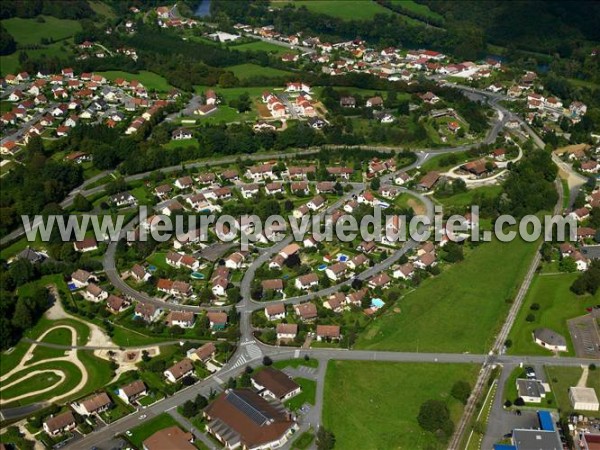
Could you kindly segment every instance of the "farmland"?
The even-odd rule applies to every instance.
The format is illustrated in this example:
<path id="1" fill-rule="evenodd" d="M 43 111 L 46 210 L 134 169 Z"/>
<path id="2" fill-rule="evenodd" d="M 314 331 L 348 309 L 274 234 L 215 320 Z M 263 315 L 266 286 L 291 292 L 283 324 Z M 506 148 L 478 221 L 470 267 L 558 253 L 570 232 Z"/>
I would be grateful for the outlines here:
<path id="1" fill-rule="evenodd" d="M 372 1 L 368 0 L 346 0 L 340 8 L 340 2 L 333 0 L 297 0 L 293 2 L 272 2 L 273 6 L 282 5 L 287 3 L 291 3 L 298 7 L 304 6 L 311 12 L 328 15 L 334 17 L 344 20 L 370 20 L 377 14 L 392 14 L 391 11 Z"/>
<path id="2" fill-rule="evenodd" d="M 248 79 L 254 77 L 280 77 L 290 75 L 290 72 L 284 71 L 279 69 L 268 67 L 259 66 L 255 64 L 242 64 L 238 65 L 227 67 L 227 69 L 233 72 L 235 76 L 241 80 Z"/>
<path id="3" fill-rule="evenodd" d="M 79 22 L 74 20 L 59 19 L 49 16 L 39 16 L 39 18 L 31 19 L 14 18 L 3 20 L 2 24 L 20 46 L 33 45 L 39 44 L 43 38 L 53 41 L 57 41 L 65 39 L 82 30 Z"/>
<path id="4" fill-rule="evenodd" d="M 357 347 L 370 350 L 382 350 L 440 352 L 485 352 L 509 307 L 508 300 L 513 298 L 533 256 L 536 244 L 524 242 L 518 239 L 507 244 L 496 241 L 483 244 L 470 251 L 464 261 L 447 268 L 439 276 L 425 280 L 418 289 L 409 293 L 399 300 L 396 308 L 388 310 L 381 318 L 370 325 L 357 341 Z"/>
<path id="5" fill-rule="evenodd" d="M 246 44 L 232 45 L 230 48 L 233 50 L 244 52 L 251 51 L 263 51 L 268 53 L 277 54 L 277 55 L 286 53 L 291 51 L 285 47 L 267 42 L 261 41 L 255 41 L 257 42 L 244 43 Z"/>

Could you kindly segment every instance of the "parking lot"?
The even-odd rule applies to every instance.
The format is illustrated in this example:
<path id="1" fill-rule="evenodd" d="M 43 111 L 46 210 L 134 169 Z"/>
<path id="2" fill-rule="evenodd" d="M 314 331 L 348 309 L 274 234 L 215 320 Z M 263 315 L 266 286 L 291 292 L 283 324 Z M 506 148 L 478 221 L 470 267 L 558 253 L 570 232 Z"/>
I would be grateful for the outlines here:
<path id="1" fill-rule="evenodd" d="M 568 321 L 569 330 L 573 343 L 575 352 L 578 357 L 600 359 L 600 332 L 597 321 L 600 316 L 600 309 L 596 308 L 589 314 L 572 319 Z"/>

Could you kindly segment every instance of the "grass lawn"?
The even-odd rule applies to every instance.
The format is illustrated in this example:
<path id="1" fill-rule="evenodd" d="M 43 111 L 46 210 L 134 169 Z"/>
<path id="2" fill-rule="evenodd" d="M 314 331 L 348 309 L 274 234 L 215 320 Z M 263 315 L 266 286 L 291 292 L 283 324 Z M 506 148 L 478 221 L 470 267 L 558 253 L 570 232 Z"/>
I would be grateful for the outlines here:
<path id="1" fill-rule="evenodd" d="M 399 5 L 404 9 L 408 11 L 416 13 L 429 18 L 440 20 L 444 20 L 443 16 L 431 10 L 428 6 L 423 4 L 417 3 L 413 0 L 391 0 L 391 3 Z"/>
<path id="2" fill-rule="evenodd" d="M 510 306 L 505 300 L 513 298 L 525 274 L 536 248 L 536 244 L 515 240 L 509 243 L 495 241 L 482 244 L 466 254 L 465 260 L 446 269 L 439 276 L 425 280 L 419 287 L 398 301 L 399 313 L 392 307 L 379 318 L 371 323 L 357 341 L 357 348 L 372 350 L 382 350 L 440 352 L 464 352 L 485 353 Z"/>
<path id="3" fill-rule="evenodd" d="M 79 22 L 75 20 L 61 19 L 49 16 L 39 16 L 43 18 L 43 22 L 38 22 L 37 18 L 26 19 L 14 17 L 10 19 L 2 20 L 2 24 L 13 37 L 18 44 L 25 45 L 40 44 L 41 38 L 51 39 L 55 41 L 64 39 L 73 35 L 81 30 L 81 26 Z"/>
<path id="4" fill-rule="evenodd" d="M 553 353 L 534 343 L 531 333 L 537 328 L 544 327 L 549 328 L 567 338 L 568 355 L 575 356 L 567 326 L 567 320 L 587 313 L 585 308 L 598 304 L 600 297 L 600 291 L 594 296 L 589 295 L 580 297 L 571 292 L 569 288 L 573 281 L 578 277 L 577 273 L 564 273 L 558 274 L 536 275 L 527 294 L 523 305 L 508 336 L 512 341 L 512 345 L 507 351 L 512 354 L 543 355 L 547 356 Z M 534 303 L 540 304 L 540 309 L 536 311 L 531 310 L 530 306 Z M 528 314 L 533 314 L 536 319 L 532 322 L 527 322 L 526 318 Z"/>
<path id="5" fill-rule="evenodd" d="M 301 393 L 289 400 L 284 403 L 291 411 L 296 411 L 302 407 L 306 403 L 313 405 L 315 404 L 316 394 L 316 382 L 305 378 L 298 377 L 293 380 L 301 386 Z"/>
<path id="6" fill-rule="evenodd" d="M 130 430 L 132 434 L 128 439 L 138 448 L 142 448 L 142 442 L 156 432 L 162 429 L 173 426 L 180 426 L 168 413 L 163 413 L 150 420 L 146 421 L 141 425 Z"/>
<path id="7" fill-rule="evenodd" d="M 283 369 L 287 367 L 297 368 L 303 366 L 314 368 L 318 367 L 319 361 L 315 359 L 309 359 L 308 361 L 303 359 L 291 359 L 289 360 L 275 361 L 272 366 L 278 369 Z"/>
<path id="8" fill-rule="evenodd" d="M 34 61 L 39 59 L 43 56 L 50 57 L 55 57 L 64 59 L 72 57 L 73 54 L 69 46 L 73 44 L 72 38 L 67 39 L 44 46 L 38 49 L 33 49 L 23 50 L 27 53 L 29 60 Z M 10 73 L 16 74 L 20 66 L 19 57 L 20 50 L 15 53 L 1 57 L 0 72 L 3 75 Z"/>
<path id="9" fill-rule="evenodd" d="M 151 265 L 153 265 L 160 269 L 164 270 L 168 270 L 172 267 L 167 264 L 166 259 L 166 253 L 164 252 L 156 252 L 151 255 L 147 258 L 147 262 Z"/>
<path id="10" fill-rule="evenodd" d="M 259 76 L 264 77 L 279 77 L 288 75 L 292 74 L 290 72 L 270 67 L 265 67 L 254 64 L 248 63 L 246 64 L 242 64 L 226 67 L 226 70 L 232 71 L 236 77 L 242 80 L 250 78 Z"/>
<path id="11" fill-rule="evenodd" d="M 292 449 L 294 450 L 299 449 L 297 450 L 302 450 L 307 449 L 311 445 L 314 440 L 314 434 L 310 431 L 309 431 L 302 433 L 292 444 Z"/>
<path id="12" fill-rule="evenodd" d="M 516 384 L 516 379 L 526 379 L 526 372 L 524 368 L 516 367 L 511 373 L 506 382 L 505 386 L 503 404 L 505 400 L 510 400 L 514 405 L 514 401 L 518 398 L 518 392 Z M 547 408 L 556 408 L 556 403 L 553 390 L 545 395 L 547 396 L 540 403 L 526 403 L 527 406 Z"/>
<path id="13" fill-rule="evenodd" d="M 292 52 L 294 51 L 286 47 L 262 41 L 253 42 L 237 45 L 230 46 L 230 49 L 244 52 L 251 51 L 262 51 L 270 53 L 278 54 L 282 54 Z"/>
<path id="14" fill-rule="evenodd" d="M 391 11 L 372 1 L 368 0 L 345 0 L 342 7 L 339 1 L 333 0 L 296 0 L 292 2 L 272 2 L 273 7 L 280 3 L 293 3 L 297 8 L 304 6 L 311 12 L 327 15 L 345 20 L 370 20 L 377 14 L 393 14 Z"/>
<path id="15" fill-rule="evenodd" d="M 336 448 L 357 448 L 357 443 L 361 443 L 360 449 L 440 449 L 446 447 L 432 433 L 422 430 L 416 421 L 421 404 L 428 400 L 433 399 L 444 401 L 449 407 L 453 422 L 457 423 L 463 411 L 463 405 L 448 394 L 457 380 L 466 380 L 473 384 L 478 369 L 476 365 L 442 364 L 411 364 L 358 361 L 329 361 L 325 384 L 323 419 L 324 426 L 332 431 L 336 438 Z"/>
<path id="16" fill-rule="evenodd" d="M 138 73 L 133 73 L 121 71 L 107 71 L 103 72 L 95 72 L 98 74 L 102 75 L 107 79 L 112 81 L 117 78 L 122 78 L 128 81 L 137 80 L 141 82 L 147 89 L 165 92 L 170 91 L 172 87 L 165 78 L 152 72 L 146 71 L 141 71 Z"/>
<path id="17" fill-rule="evenodd" d="M 566 415 L 573 411 L 568 394 L 569 387 L 576 386 L 582 374 L 582 367 L 577 367 L 545 366 L 547 378 L 555 397 L 558 408 L 561 415 Z M 589 371 L 586 386 L 592 387 L 596 390 L 596 394 L 600 396 L 600 378 L 597 371 Z M 586 411 L 585 416 L 600 417 L 600 412 Z"/>
<path id="18" fill-rule="evenodd" d="M 4 401 L 31 392 L 47 388 L 56 384 L 61 380 L 60 376 L 51 372 L 46 372 L 27 379 L 25 383 L 19 383 L 12 386 L 5 390 L 3 390 L 1 396 Z"/>
<path id="19" fill-rule="evenodd" d="M 61 345 L 70 345 L 72 341 L 72 332 L 66 328 L 58 328 L 53 330 L 52 330 L 43 338 L 42 342 Z M 65 352 L 64 350 L 48 347 L 40 346 L 36 346 L 33 353 L 33 357 L 28 362 L 28 364 L 41 360 L 64 356 Z"/>
<path id="20" fill-rule="evenodd" d="M 475 189 L 471 189 L 464 192 L 449 197 L 441 198 L 436 198 L 443 206 L 466 207 L 474 204 L 474 198 L 480 196 L 491 198 L 496 198 L 502 193 L 502 186 L 484 186 Z"/>
<path id="21" fill-rule="evenodd" d="M 249 111 L 244 113 L 240 113 L 235 109 L 225 105 L 220 105 L 216 111 L 206 116 L 195 116 L 198 124 L 205 123 L 218 124 L 222 122 L 242 122 L 255 119 L 256 115 L 255 111 Z M 193 143 L 198 141 L 191 141 L 193 142 L 187 145 L 194 145 Z"/>
<path id="22" fill-rule="evenodd" d="M 97 14 L 111 19 L 116 17 L 116 15 L 112 8 L 107 4 L 103 2 L 99 1 L 94 1 L 90 0 L 88 3 L 93 10 Z"/>

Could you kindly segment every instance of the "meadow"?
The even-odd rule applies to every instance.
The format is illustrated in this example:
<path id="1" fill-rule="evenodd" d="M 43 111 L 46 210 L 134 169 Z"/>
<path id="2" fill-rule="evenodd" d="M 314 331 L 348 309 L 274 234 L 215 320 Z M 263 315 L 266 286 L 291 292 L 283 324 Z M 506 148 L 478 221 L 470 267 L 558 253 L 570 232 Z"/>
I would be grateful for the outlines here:
<path id="1" fill-rule="evenodd" d="M 345 0 L 340 8 L 340 2 L 335 0 L 296 0 L 292 2 L 272 2 L 273 6 L 287 4 L 291 3 L 298 8 L 304 6 L 311 12 L 328 15 L 334 17 L 344 20 L 370 20 L 377 14 L 393 14 L 393 12 L 375 2 L 368 0 Z"/>
<path id="2" fill-rule="evenodd" d="M 148 90 L 155 90 L 161 92 L 167 92 L 174 88 L 169 84 L 165 78 L 152 72 L 146 71 L 140 71 L 139 74 L 121 71 L 106 71 L 104 72 L 97 72 L 97 74 L 102 75 L 108 80 L 113 81 L 117 78 L 122 78 L 128 81 L 137 80 L 143 84 Z"/>
<path id="3" fill-rule="evenodd" d="M 232 45 L 229 47 L 233 50 L 245 52 L 250 51 L 263 51 L 268 53 L 280 55 L 281 54 L 288 53 L 292 50 L 283 46 L 270 43 L 259 40 L 259 41 L 236 45 Z"/>
<path id="4" fill-rule="evenodd" d="M 72 36 L 81 30 L 81 25 L 77 20 L 60 19 L 49 16 L 38 16 L 42 18 L 43 22 L 36 18 L 28 19 L 18 18 L 14 18 L 2 20 L 2 24 L 20 46 L 40 44 L 42 38 L 55 41 L 65 39 Z"/>
<path id="5" fill-rule="evenodd" d="M 291 73 L 286 71 L 274 68 L 269 67 L 265 67 L 254 64 L 249 63 L 247 64 L 243 64 L 232 66 L 227 67 L 226 69 L 232 71 L 236 77 L 242 80 L 248 79 L 254 77 L 281 77 L 291 75 Z"/>

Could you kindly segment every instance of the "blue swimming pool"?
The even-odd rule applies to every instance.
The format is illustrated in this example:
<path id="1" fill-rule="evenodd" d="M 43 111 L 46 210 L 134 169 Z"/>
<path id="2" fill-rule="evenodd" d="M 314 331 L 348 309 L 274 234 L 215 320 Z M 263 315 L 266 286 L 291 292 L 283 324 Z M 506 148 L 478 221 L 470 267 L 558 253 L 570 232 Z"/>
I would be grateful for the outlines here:
<path id="1" fill-rule="evenodd" d="M 148 267 L 148 271 L 153 272 L 155 272 L 157 269 L 158 268 L 154 265 L 149 265 Z"/>
<path id="2" fill-rule="evenodd" d="M 349 257 L 347 255 L 343 254 L 338 254 L 337 256 L 337 260 L 340 262 L 344 262 L 348 261 Z"/>
<path id="3" fill-rule="evenodd" d="M 386 304 L 379 298 L 373 298 L 371 301 L 371 307 L 377 309 L 378 309 L 384 306 Z"/>
<path id="4" fill-rule="evenodd" d="M 205 275 L 201 273 L 197 272 L 192 272 L 190 275 L 190 277 L 196 280 L 203 280 L 205 277 Z"/>
<path id="5" fill-rule="evenodd" d="M 69 283 L 67 284 L 70 291 L 73 291 L 77 289 L 76 285 L 73 283 Z"/>
<path id="6" fill-rule="evenodd" d="M 318 266 L 318 270 L 321 271 L 322 271 L 326 270 L 327 266 L 326 264 L 322 264 Z"/>
<path id="7" fill-rule="evenodd" d="M 389 203 L 385 202 L 379 202 L 378 205 L 379 207 L 380 205 L 381 209 L 385 209 L 389 207 L 390 205 Z"/>

